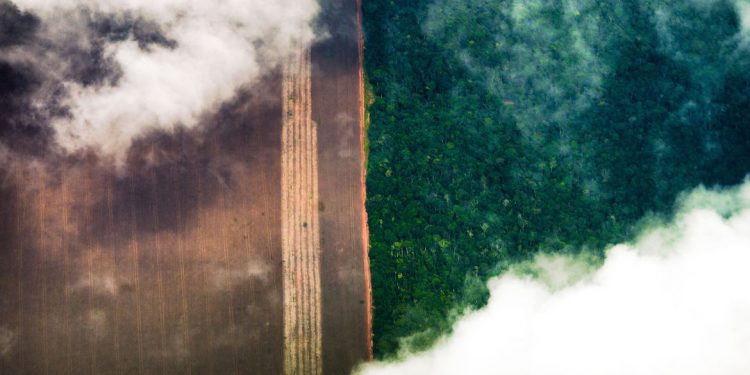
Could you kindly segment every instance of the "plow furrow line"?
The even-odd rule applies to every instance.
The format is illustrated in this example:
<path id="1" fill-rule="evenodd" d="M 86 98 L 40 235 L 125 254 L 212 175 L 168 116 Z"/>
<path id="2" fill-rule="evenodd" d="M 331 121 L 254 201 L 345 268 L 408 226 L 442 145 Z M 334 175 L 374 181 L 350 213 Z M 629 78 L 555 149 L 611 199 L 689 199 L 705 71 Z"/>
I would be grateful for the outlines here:
<path id="1" fill-rule="evenodd" d="M 320 374 L 322 370 L 321 362 L 320 279 L 320 240 L 318 223 L 317 136 L 316 124 L 312 121 L 310 50 L 306 49 L 285 61 L 283 68 L 282 99 L 283 104 L 282 147 L 282 247 L 284 294 L 284 374 Z"/>

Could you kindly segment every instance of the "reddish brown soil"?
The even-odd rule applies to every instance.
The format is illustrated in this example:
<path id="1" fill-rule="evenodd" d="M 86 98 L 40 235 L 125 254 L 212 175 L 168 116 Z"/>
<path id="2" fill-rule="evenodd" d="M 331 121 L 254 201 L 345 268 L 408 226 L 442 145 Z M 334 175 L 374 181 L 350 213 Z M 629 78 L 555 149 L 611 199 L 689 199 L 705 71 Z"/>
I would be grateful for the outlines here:
<path id="1" fill-rule="evenodd" d="M 334 1 L 326 4 L 327 24 L 332 37 L 313 49 L 313 77 L 312 82 L 313 118 L 318 124 L 319 166 L 321 207 L 326 208 L 320 212 L 321 229 L 323 292 L 323 353 L 324 374 L 344 374 L 355 364 L 371 357 L 369 273 L 366 250 L 366 217 L 364 212 L 363 179 L 364 168 L 363 138 L 362 85 L 360 71 L 360 41 L 358 17 L 358 3 L 354 1 Z"/>
<path id="2" fill-rule="evenodd" d="M 0 166 L 0 330 L 0 374 L 280 374 L 283 368 L 283 337 L 280 210 L 281 79 L 278 73 L 227 105 L 199 131 L 180 130 L 173 134 L 152 134 L 133 146 L 125 169 L 117 172 L 88 155 L 48 162 L 46 169 L 16 160 Z M 318 125 L 318 169 L 321 261 L 323 369 L 325 374 L 345 374 L 358 363 L 371 357 L 369 276 L 367 264 L 363 181 L 361 59 L 356 0 L 324 1 L 323 24 L 329 26 L 332 37 L 312 48 L 312 118 Z"/>
<path id="3" fill-rule="evenodd" d="M 117 176 L 94 160 L 79 158 L 63 161 L 46 174 L 20 163 L 7 164 L 1 226 L 5 232 L 0 249 L 0 293 L 4 300 L 0 312 L 0 326 L 14 338 L 0 368 L 0 373 L 99 374 L 157 373 L 179 374 L 278 373 L 281 368 L 280 348 L 282 338 L 279 217 L 279 102 L 250 94 L 226 108 L 204 134 L 153 135 L 136 146 L 127 170 Z M 271 78 L 260 87 L 272 93 L 277 91 L 279 79 Z"/>

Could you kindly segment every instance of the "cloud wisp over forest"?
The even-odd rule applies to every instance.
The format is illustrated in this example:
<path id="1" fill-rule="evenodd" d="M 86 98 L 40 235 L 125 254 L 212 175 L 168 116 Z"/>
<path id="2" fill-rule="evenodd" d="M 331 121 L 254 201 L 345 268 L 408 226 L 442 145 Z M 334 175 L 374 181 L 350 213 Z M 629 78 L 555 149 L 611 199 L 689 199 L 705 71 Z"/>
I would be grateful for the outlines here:
<path id="1" fill-rule="evenodd" d="M 750 58 L 748 2 L 737 0 L 633 0 L 611 1 L 569 0 L 419 0 L 398 6 L 385 2 L 364 3 L 367 44 L 365 64 L 373 87 L 368 168 L 368 202 L 375 309 L 373 321 L 376 355 L 386 357 L 399 351 L 405 336 L 425 347 L 450 326 L 452 309 L 485 304 L 488 293 L 464 292 L 543 251 L 602 258 L 609 245 L 632 241 L 645 217 L 669 218 L 675 214 L 675 198 L 697 186 L 735 186 L 750 172 Z"/>
<path id="2" fill-rule="evenodd" d="M 2 86 L 4 127 L 5 133 L 44 135 L 65 153 L 90 149 L 121 160 L 134 139 L 151 130 L 170 130 L 180 126 L 192 128 L 234 96 L 238 90 L 253 85 L 293 49 L 315 37 L 312 24 L 319 7 L 316 0 L 290 1 L 202 1 L 170 0 L 166 1 L 32 0 L 3 1 L 0 5 L 0 74 L 4 82 Z M 16 148 L 21 141 L 5 138 L 6 147 Z"/>
<path id="3" fill-rule="evenodd" d="M 682 199 L 680 211 L 673 222 L 654 225 L 633 242 L 610 247 L 602 267 L 593 267 L 584 260 L 557 256 L 543 256 L 489 282 L 490 298 L 486 307 L 466 314 L 453 326 L 453 331 L 428 351 L 412 355 L 393 363 L 377 363 L 366 367 L 361 373 L 369 375 L 428 374 L 534 374 L 538 375 L 655 374 L 715 374 L 738 375 L 750 372 L 750 361 L 746 358 L 750 347 L 750 296 L 747 292 L 750 278 L 750 182 L 740 187 L 724 191 L 696 190 Z"/>

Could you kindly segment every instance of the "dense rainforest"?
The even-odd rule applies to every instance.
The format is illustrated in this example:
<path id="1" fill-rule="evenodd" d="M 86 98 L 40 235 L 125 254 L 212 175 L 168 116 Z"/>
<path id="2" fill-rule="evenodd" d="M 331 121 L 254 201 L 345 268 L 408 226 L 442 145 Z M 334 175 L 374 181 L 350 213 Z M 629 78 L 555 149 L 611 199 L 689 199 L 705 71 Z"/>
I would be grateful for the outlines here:
<path id="1" fill-rule="evenodd" d="M 540 252 L 553 252 L 601 254 L 608 244 L 630 239 L 642 217 L 668 216 L 680 192 L 700 184 L 727 185 L 742 182 L 750 165 L 750 36 L 742 19 L 743 3 L 726 0 L 605 0 L 368 0 L 363 2 L 366 74 L 369 99 L 369 153 L 367 179 L 374 313 L 373 327 L 376 356 L 395 354 L 408 338 L 411 347 L 422 348 L 450 326 L 452 311 L 486 303 L 485 279 Z"/>

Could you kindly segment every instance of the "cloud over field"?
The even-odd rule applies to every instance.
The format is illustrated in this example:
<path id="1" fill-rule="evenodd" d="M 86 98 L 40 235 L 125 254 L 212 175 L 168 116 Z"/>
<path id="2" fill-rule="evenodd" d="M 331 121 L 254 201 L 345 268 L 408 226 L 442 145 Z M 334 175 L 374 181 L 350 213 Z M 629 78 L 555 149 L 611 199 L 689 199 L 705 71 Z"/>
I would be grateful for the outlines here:
<path id="1" fill-rule="evenodd" d="M 0 8 L 0 74 L 13 90 L 7 96 L 12 99 L 11 108 L 0 108 L 5 113 L 13 116 L 8 127 L 31 129 L 48 134 L 65 152 L 91 148 L 120 159 L 135 137 L 154 129 L 171 129 L 176 126 L 195 127 L 205 113 L 215 110 L 234 95 L 239 88 L 252 84 L 295 47 L 314 38 L 312 23 L 318 11 L 317 0 L 239 1 L 172 0 L 160 1 L 135 0 L 119 1 L 87 0 L 1 0 Z"/>
<path id="2" fill-rule="evenodd" d="M 681 200 L 681 210 L 672 223 L 661 223 L 645 233 L 635 242 L 611 247 L 601 268 L 584 272 L 590 265 L 570 258 L 542 257 L 523 268 L 535 274 L 513 272 L 489 281 L 491 296 L 486 308 L 466 314 L 455 326 L 452 333 L 427 352 L 411 355 L 397 362 L 372 364 L 362 369 L 361 374 L 484 374 L 585 375 L 750 374 L 750 299 L 750 199 L 750 182 L 738 188 L 721 192 L 698 189 Z"/>
<path id="3" fill-rule="evenodd" d="M 16 339 L 16 334 L 12 331 L 3 326 L 0 326 L 0 358 L 5 358 L 11 355 L 15 345 Z"/>

